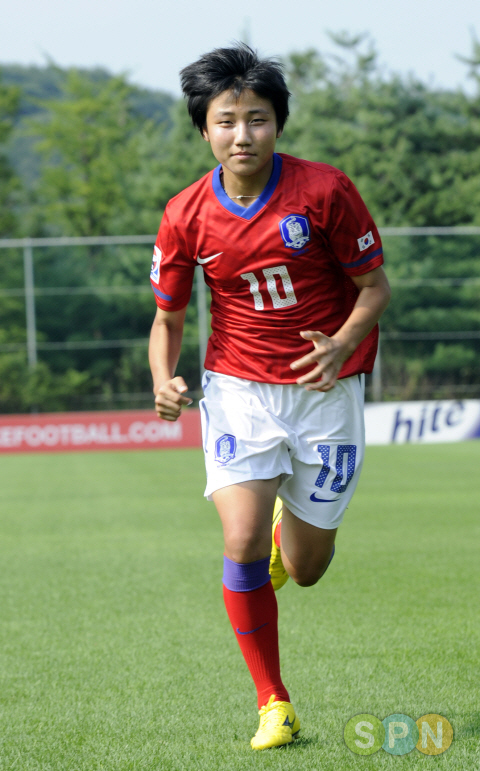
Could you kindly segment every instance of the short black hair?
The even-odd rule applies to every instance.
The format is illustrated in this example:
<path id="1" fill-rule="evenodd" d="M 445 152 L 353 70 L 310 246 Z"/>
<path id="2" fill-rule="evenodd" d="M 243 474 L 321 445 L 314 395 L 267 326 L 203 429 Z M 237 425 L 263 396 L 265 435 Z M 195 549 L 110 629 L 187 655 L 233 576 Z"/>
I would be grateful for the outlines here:
<path id="1" fill-rule="evenodd" d="M 180 71 L 182 91 L 187 100 L 188 111 L 193 124 L 202 133 L 206 124 L 206 115 L 209 102 L 225 91 L 232 91 L 237 99 L 245 89 L 251 90 L 261 97 L 270 100 L 275 110 L 278 130 L 282 130 L 289 114 L 288 100 L 290 95 L 284 77 L 282 64 L 274 60 L 260 59 L 257 52 L 244 43 L 238 43 L 232 48 L 218 48 L 202 56 L 195 62 Z"/>

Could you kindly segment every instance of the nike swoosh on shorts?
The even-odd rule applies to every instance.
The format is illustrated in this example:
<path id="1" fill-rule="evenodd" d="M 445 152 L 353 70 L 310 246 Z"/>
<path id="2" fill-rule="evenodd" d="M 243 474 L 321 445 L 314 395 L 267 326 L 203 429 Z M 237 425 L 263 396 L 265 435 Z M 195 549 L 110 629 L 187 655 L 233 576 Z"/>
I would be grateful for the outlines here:
<path id="1" fill-rule="evenodd" d="M 224 253 L 223 252 L 213 255 L 206 258 L 202 258 L 199 256 L 197 256 L 197 260 L 198 264 L 204 264 L 214 259 L 215 257 L 219 256 Z"/>
<path id="2" fill-rule="evenodd" d="M 314 493 L 310 496 L 310 500 L 313 502 L 334 502 L 339 500 L 339 498 L 333 499 L 325 499 L 317 498 L 315 493 Z"/>

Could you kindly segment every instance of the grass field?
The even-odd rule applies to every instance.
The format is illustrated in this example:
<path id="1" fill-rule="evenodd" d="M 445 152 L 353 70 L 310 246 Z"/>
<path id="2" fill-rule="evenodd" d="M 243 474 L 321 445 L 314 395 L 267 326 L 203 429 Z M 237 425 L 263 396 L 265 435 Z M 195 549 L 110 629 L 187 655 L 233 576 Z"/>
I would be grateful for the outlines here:
<path id="1" fill-rule="evenodd" d="M 204 470 L 200 451 L 4 456 L 0 459 L 0 637 L 0 769 L 11 771 L 165 771 L 271 769 L 306 771 L 443 768 L 470 771 L 479 768 L 478 648 L 480 624 L 478 617 L 480 458 L 480 441 L 453 445 L 369 447 L 363 477 L 337 540 L 337 554 L 328 572 L 316 587 L 302 590 L 290 581 L 278 594 L 283 677 L 302 721 L 301 739 L 286 749 L 253 754 L 248 743 L 258 724 L 254 689 L 226 618 L 221 593 L 222 540 L 213 505 L 203 499 Z M 397 758 L 381 750 L 368 758 L 352 754 L 343 743 L 343 727 L 357 713 L 372 713 L 381 719 L 394 712 L 417 718 L 427 713 L 440 713 L 451 721 L 456 735 L 448 752 L 435 758 L 417 752 Z"/>

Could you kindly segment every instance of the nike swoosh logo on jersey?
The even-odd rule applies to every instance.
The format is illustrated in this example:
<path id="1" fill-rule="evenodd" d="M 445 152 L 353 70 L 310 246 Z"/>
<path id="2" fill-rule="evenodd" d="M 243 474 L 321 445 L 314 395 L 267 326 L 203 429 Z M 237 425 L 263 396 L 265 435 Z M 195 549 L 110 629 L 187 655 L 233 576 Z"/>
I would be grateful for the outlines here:
<path id="1" fill-rule="evenodd" d="M 198 264 L 204 264 L 223 254 L 223 252 L 212 255 L 206 258 L 202 258 L 199 256 L 197 256 L 197 260 Z"/>
<path id="2" fill-rule="evenodd" d="M 334 502 L 339 500 L 339 498 L 330 500 L 329 499 L 325 499 L 317 498 L 315 493 L 314 493 L 310 496 L 310 500 L 313 502 Z"/>

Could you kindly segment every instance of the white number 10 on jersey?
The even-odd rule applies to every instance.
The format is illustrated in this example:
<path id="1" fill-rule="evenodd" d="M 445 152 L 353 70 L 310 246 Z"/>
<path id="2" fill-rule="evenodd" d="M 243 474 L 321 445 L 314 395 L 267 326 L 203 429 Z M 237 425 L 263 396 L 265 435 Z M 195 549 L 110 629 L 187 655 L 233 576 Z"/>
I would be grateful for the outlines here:
<path id="1" fill-rule="evenodd" d="M 263 269 L 263 274 L 266 280 L 267 288 L 273 303 L 275 309 L 282 308 L 296 304 L 297 302 L 292 282 L 285 264 L 277 267 Z M 264 310 L 264 301 L 260 289 L 258 279 L 252 271 L 247 273 L 241 274 L 241 278 L 249 282 L 250 286 L 250 291 L 254 297 L 255 310 Z M 278 293 L 276 276 L 280 277 L 285 295 L 282 299 Z"/>

